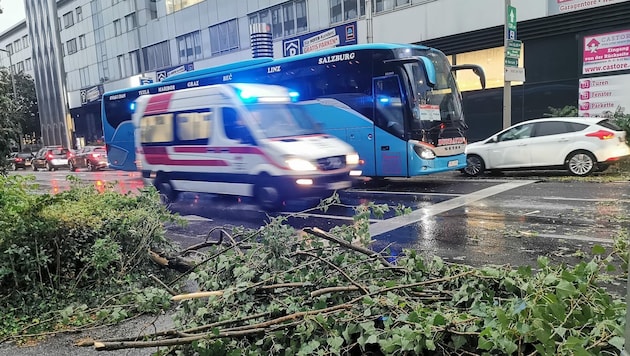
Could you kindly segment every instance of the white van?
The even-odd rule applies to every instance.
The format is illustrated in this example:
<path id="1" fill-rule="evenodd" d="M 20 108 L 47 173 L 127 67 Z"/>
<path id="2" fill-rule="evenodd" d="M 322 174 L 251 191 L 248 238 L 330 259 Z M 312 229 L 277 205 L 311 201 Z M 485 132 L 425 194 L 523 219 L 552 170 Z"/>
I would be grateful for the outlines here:
<path id="1" fill-rule="evenodd" d="M 362 175 L 357 169 L 359 157 L 352 147 L 334 136 L 322 133 L 315 122 L 300 105 L 293 102 L 293 93 L 280 86 L 255 84 L 220 84 L 142 96 L 137 99 L 133 118 L 138 167 L 144 178 L 150 181 L 169 200 L 176 200 L 179 192 L 199 192 L 254 197 L 264 209 L 278 209 L 287 198 L 316 197 L 327 197 L 334 191 L 350 187 L 354 176 Z"/>

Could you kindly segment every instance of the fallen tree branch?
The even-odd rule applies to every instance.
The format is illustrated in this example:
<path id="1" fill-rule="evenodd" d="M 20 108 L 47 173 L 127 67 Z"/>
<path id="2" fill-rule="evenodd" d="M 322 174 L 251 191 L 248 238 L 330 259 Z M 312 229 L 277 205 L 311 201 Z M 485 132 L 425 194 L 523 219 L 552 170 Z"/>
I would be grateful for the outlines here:
<path id="1" fill-rule="evenodd" d="M 369 293 L 367 289 L 363 286 L 357 282 L 355 281 L 343 271 L 343 270 L 333 263 L 327 260 L 322 258 L 319 256 L 312 253 L 308 252 L 297 251 L 296 254 L 309 256 L 317 259 L 332 267 L 340 273 L 352 284 L 362 291 L 363 294 L 367 294 Z M 311 296 L 313 296 L 313 293 L 311 293 Z"/>
<path id="2" fill-rule="evenodd" d="M 344 247 L 366 255 L 372 258 L 375 258 L 381 262 L 385 266 L 392 269 L 397 270 L 402 270 L 403 268 L 392 264 L 386 259 L 381 255 L 374 251 L 364 247 L 355 245 L 348 242 L 342 239 L 340 239 L 316 227 L 312 228 L 308 227 L 302 230 L 316 236 L 338 244 Z"/>
<path id="3" fill-rule="evenodd" d="M 324 288 L 311 292 L 311 297 L 316 297 L 324 294 L 337 292 L 356 291 L 360 289 L 359 287 L 355 286 L 339 286 L 335 287 L 330 287 Z"/>

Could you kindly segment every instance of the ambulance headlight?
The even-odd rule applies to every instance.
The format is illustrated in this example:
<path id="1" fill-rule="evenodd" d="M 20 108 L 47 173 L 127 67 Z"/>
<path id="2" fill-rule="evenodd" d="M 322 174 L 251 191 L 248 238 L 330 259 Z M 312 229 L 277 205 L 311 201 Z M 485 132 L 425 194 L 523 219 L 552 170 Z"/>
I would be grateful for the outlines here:
<path id="1" fill-rule="evenodd" d="M 349 165 L 358 165 L 359 163 L 359 155 L 355 153 L 354 154 L 350 154 L 346 155 L 346 164 Z"/>
<path id="2" fill-rule="evenodd" d="M 291 157 L 284 160 L 287 165 L 291 170 L 300 171 L 313 171 L 317 170 L 317 168 L 314 164 L 307 160 L 299 158 Z"/>
<path id="3" fill-rule="evenodd" d="M 421 145 L 414 145 L 414 151 L 423 159 L 427 160 L 431 160 L 435 158 L 436 157 L 435 152 L 431 149 L 425 146 Z"/>

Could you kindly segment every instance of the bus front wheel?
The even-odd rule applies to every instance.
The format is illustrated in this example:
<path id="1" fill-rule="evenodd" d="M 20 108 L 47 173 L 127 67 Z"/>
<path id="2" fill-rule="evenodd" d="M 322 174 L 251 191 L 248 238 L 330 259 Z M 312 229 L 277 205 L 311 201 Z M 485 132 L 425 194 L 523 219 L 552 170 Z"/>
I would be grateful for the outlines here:
<path id="1" fill-rule="evenodd" d="M 257 177 L 257 181 L 254 187 L 254 197 L 257 202 L 263 209 L 268 210 L 275 210 L 279 209 L 282 205 L 283 201 L 281 192 L 279 187 L 275 183 L 273 178 L 266 174 L 262 174 Z"/>
<path id="2" fill-rule="evenodd" d="M 176 201 L 179 195 L 179 191 L 175 190 L 172 185 L 169 179 L 164 177 L 163 175 L 159 175 L 155 180 L 154 185 L 158 191 L 160 195 L 160 200 L 164 203 L 168 204 Z"/>

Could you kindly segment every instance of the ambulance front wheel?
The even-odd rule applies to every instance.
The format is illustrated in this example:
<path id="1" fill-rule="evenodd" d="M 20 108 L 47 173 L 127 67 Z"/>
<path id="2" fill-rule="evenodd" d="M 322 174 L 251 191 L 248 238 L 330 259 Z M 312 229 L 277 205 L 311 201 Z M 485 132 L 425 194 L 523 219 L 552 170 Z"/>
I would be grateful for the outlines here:
<path id="1" fill-rule="evenodd" d="M 175 190 L 169 180 L 162 176 L 158 176 L 155 181 L 154 184 L 156 188 L 160 194 L 160 199 L 165 203 L 171 203 L 177 200 L 179 195 L 179 191 Z"/>
<path id="2" fill-rule="evenodd" d="M 274 181 L 274 179 L 266 174 L 263 174 L 258 176 L 257 182 L 254 188 L 254 196 L 256 200 L 261 207 L 266 210 L 275 210 L 279 209 L 282 205 L 283 201 L 282 195 L 279 187 Z"/>

